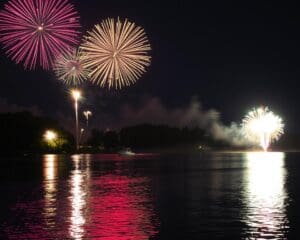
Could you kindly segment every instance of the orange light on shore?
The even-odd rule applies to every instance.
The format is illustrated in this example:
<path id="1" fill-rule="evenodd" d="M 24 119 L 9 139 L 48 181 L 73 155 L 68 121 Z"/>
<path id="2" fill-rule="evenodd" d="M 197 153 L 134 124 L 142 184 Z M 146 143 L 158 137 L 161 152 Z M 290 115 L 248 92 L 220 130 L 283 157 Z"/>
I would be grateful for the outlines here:
<path id="1" fill-rule="evenodd" d="M 57 139 L 57 135 L 54 131 L 50 130 L 47 130 L 44 135 L 44 139 L 48 142 L 50 142 L 56 139 Z"/>

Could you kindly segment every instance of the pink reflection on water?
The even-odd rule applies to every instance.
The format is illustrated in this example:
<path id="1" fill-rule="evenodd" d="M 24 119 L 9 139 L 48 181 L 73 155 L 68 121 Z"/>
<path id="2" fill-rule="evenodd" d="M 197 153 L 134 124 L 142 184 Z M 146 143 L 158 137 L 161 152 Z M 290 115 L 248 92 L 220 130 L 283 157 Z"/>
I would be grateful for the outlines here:
<path id="1" fill-rule="evenodd" d="M 150 180 L 145 177 L 128 177 L 124 172 L 128 170 L 118 163 L 120 161 L 130 161 L 126 157 L 115 154 L 99 155 L 97 159 L 89 160 L 89 155 L 76 155 L 72 157 L 74 168 L 71 175 L 70 182 L 70 195 L 71 211 L 69 232 L 72 239 L 82 239 L 87 238 L 109 240 L 139 240 L 148 239 L 156 235 L 158 222 L 155 216 L 149 189 Z M 110 173 L 100 176 L 91 177 L 90 165 L 92 161 L 96 168 L 101 166 L 101 162 L 107 160 L 111 161 L 114 169 L 110 169 Z M 107 171 L 107 169 L 99 169 Z"/>
<path id="2" fill-rule="evenodd" d="M 158 224 L 153 206 L 150 190 L 150 179 L 146 177 L 127 176 L 134 173 L 134 169 L 130 169 L 132 165 L 128 166 L 119 161 L 131 161 L 124 158 L 110 158 L 112 162 L 108 164 L 103 164 L 103 159 L 87 155 L 74 155 L 71 159 L 52 155 L 44 155 L 43 160 L 43 178 L 41 182 L 29 183 L 30 192 L 24 193 L 22 198 L 15 204 L 11 210 L 12 217 L 4 227 L 4 232 L 9 239 L 90 239 L 117 240 L 139 240 L 148 239 L 156 235 Z M 67 176 L 62 174 L 62 170 L 72 167 Z"/>
<path id="3" fill-rule="evenodd" d="M 99 177 L 94 183 L 96 188 L 98 185 L 98 189 L 91 197 L 90 203 L 93 210 L 91 214 L 91 219 L 94 225 L 91 230 L 94 237 L 100 237 L 104 240 L 139 240 L 148 239 L 156 235 L 156 227 L 157 223 L 155 219 L 154 213 L 147 191 L 148 191 L 147 186 L 148 178 L 130 178 L 130 177 L 112 174 Z"/>
<path id="4" fill-rule="evenodd" d="M 70 186 L 70 203 L 71 210 L 69 231 L 71 239 L 82 239 L 87 238 L 109 240 L 138 240 L 149 239 L 157 234 L 157 222 L 152 203 L 149 191 L 150 180 L 146 177 L 130 177 L 125 175 L 126 168 L 117 163 L 120 161 L 130 161 L 126 157 L 115 154 L 110 154 L 106 155 L 98 155 L 96 160 L 86 161 L 89 155 L 76 155 L 72 157 L 74 168 L 71 175 L 69 184 Z M 110 173 L 100 176 L 91 177 L 90 165 L 92 161 L 94 166 L 100 167 L 102 161 L 111 161 L 113 169 L 110 169 Z"/>

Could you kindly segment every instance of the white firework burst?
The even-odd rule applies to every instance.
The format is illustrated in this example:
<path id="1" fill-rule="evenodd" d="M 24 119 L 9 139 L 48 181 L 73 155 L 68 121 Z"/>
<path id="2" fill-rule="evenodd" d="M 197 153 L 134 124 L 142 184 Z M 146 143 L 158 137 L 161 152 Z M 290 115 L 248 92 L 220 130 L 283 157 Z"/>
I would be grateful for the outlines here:
<path id="1" fill-rule="evenodd" d="M 257 143 L 266 151 L 271 143 L 278 140 L 283 135 L 284 131 L 284 125 L 282 119 L 269 110 L 267 107 L 261 107 L 259 108 L 255 108 L 247 114 L 242 123 L 244 133 L 247 138 L 252 142 Z"/>

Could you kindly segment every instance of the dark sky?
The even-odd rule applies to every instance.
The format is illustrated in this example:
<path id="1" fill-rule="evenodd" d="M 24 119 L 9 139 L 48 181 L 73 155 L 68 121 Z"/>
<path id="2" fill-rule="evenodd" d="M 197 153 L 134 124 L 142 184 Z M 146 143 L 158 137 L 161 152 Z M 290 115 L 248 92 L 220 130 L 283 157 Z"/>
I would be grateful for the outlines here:
<path id="1" fill-rule="evenodd" d="M 299 49 L 300 38 L 299 33 L 300 17 L 298 8 L 283 1 L 239 1 L 235 2 L 225 1 L 151 1 L 141 0 L 137 3 L 121 0 L 106 1 L 92 0 L 71 0 L 80 12 L 83 33 L 106 17 L 116 17 L 127 18 L 144 27 L 152 46 L 152 63 L 146 74 L 140 79 L 136 85 L 118 92 L 110 92 L 89 84 L 84 87 L 86 97 L 81 106 L 90 108 L 97 114 L 117 115 L 119 107 L 123 104 L 127 103 L 138 106 L 148 97 L 158 97 L 165 106 L 169 109 L 186 106 L 194 95 L 198 97 L 205 109 L 217 109 L 221 114 L 224 122 L 239 121 L 247 110 L 255 106 L 266 105 L 284 118 L 288 130 L 300 132 L 296 126 L 300 117 L 300 109 L 297 105 L 299 97 L 300 62 Z M 11 104 L 27 106 L 36 106 L 43 114 L 72 116 L 71 100 L 66 87 L 57 82 L 53 73 L 40 70 L 32 71 L 25 71 L 21 65 L 17 66 L 6 57 L 2 49 L 0 55 L 1 80 L 0 99 Z"/>

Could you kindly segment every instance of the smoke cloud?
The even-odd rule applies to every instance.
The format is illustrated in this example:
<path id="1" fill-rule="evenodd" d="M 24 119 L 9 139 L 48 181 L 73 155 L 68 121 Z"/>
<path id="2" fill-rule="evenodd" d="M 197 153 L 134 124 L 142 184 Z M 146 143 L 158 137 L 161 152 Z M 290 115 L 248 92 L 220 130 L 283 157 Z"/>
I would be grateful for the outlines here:
<path id="1" fill-rule="evenodd" d="M 32 113 L 35 115 L 40 116 L 42 113 L 38 106 L 22 106 L 15 104 L 9 103 L 6 99 L 0 98 L 0 113 L 11 113 L 22 112 L 27 111 Z"/>
<path id="2" fill-rule="evenodd" d="M 145 102 L 143 105 L 135 108 L 128 104 L 122 106 L 120 113 L 120 122 L 116 125 L 125 126 L 129 126 L 143 123 L 156 124 L 163 124 L 176 127 L 187 127 L 191 128 L 198 127 L 204 130 L 216 140 L 223 140 L 237 146 L 250 145 L 243 136 L 241 128 L 239 124 L 233 122 L 230 126 L 226 126 L 222 123 L 219 112 L 214 109 L 204 110 L 202 105 L 196 97 L 193 97 L 190 102 L 186 107 L 173 109 L 169 109 L 163 105 L 160 99 L 154 97 Z"/>

